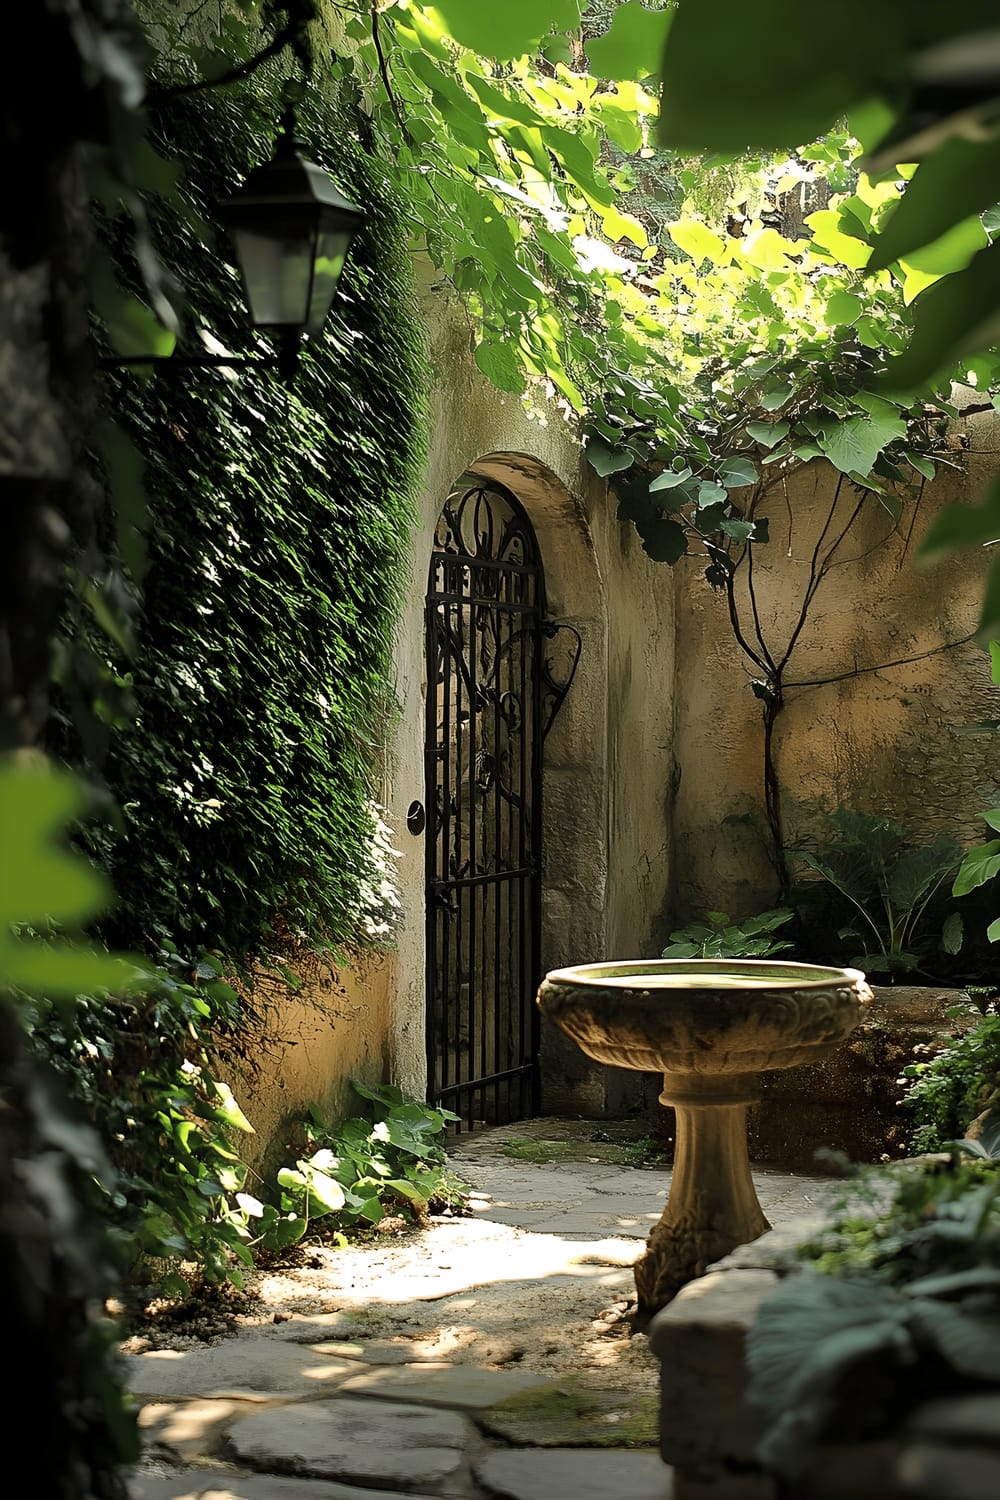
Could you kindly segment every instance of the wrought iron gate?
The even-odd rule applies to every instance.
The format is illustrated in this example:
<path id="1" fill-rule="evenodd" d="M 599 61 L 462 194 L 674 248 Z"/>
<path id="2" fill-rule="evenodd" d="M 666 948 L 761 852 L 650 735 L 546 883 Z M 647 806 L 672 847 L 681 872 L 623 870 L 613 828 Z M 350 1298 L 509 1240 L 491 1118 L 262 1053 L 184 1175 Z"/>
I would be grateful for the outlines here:
<path id="1" fill-rule="evenodd" d="M 539 977 L 541 741 L 569 686 L 580 650 L 577 632 L 545 622 L 544 576 L 533 528 L 515 496 L 496 483 L 475 480 L 453 492 L 441 514 L 435 535 L 426 605 L 427 713 L 425 746 L 427 838 L 427 1035 L 429 1099 L 455 1111 L 465 1125 L 506 1122 L 538 1111 L 538 1033 L 535 997 Z M 542 643 L 567 631 L 573 640 L 572 663 L 558 684 Z"/>

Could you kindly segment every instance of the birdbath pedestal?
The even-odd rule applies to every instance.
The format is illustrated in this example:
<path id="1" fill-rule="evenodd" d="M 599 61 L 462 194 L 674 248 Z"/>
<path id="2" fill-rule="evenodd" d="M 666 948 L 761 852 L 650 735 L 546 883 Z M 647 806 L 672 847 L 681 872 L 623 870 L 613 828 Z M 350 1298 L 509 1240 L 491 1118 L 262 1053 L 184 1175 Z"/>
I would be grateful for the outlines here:
<path id="1" fill-rule="evenodd" d="M 682 960 L 586 965 L 548 973 L 538 993 L 539 1009 L 589 1056 L 605 1064 L 664 1074 L 661 1102 L 676 1111 L 675 1160 L 668 1202 L 634 1270 L 640 1314 L 653 1313 L 714 1261 L 769 1229 L 753 1185 L 746 1139 L 746 1110 L 758 1097 L 760 1072 L 820 1061 L 849 1036 L 872 997 L 861 971 L 755 960 Z"/>

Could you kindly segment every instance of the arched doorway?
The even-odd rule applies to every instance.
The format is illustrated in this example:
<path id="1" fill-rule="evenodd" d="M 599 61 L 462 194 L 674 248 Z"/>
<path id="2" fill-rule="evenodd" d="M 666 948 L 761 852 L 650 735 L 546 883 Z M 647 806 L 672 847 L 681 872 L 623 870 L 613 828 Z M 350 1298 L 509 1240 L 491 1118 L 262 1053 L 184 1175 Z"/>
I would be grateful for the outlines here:
<path id="1" fill-rule="evenodd" d="M 556 682 L 544 641 L 565 630 L 546 621 L 544 572 L 533 528 L 516 495 L 496 481 L 468 475 L 450 495 L 438 519 L 430 563 L 425 618 L 427 681 L 425 745 L 427 1020 L 428 1097 L 459 1114 L 464 1125 L 507 1122 L 538 1112 L 538 1017 L 534 1002 L 539 976 L 542 742 L 572 677 L 580 647 L 575 630 L 571 670 Z"/>

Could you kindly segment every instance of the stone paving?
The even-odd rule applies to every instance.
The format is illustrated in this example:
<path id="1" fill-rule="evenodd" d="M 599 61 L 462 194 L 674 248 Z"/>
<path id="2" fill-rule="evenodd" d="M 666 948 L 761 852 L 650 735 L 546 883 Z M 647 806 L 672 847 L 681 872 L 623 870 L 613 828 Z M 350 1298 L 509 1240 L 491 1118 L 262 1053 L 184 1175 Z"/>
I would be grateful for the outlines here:
<path id="1" fill-rule="evenodd" d="M 346 1262 L 331 1261 L 327 1306 L 254 1327 L 206 1348 L 160 1349 L 129 1357 L 130 1386 L 139 1404 L 146 1456 L 130 1481 L 133 1500 L 506 1500 L 670 1500 L 672 1477 L 656 1450 L 656 1366 L 643 1335 L 631 1335 L 621 1316 L 631 1294 L 631 1265 L 666 1199 L 670 1173 L 586 1158 L 587 1123 L 542 1120 L 462 1138 L 452 1148 L 454 1170 L 474 1188 L 472 1227 L 467 1220 L 441 1222 L 409 1242 L 403 1265 L 396 1256 L 373 1304 L 370 1275 L 352 1295 Z M 754 1171 L 762 1207 L 776 1226 L 818 1212 L 831 1192 L 830 1180 L 763 1169 Z M 580 1141 L 583 1159 L 559 1157 L 558 1164 L 511 1160 L 500 1151 L 507 1139 Z M 562 1307 L 578 1307 L 583 1293 L 589 1322 L 561 1321 Z M 466 1255 L 451 1253 L 461 1237 Z M 580 1372 L 571 1368 L 578 1347 Z"/>

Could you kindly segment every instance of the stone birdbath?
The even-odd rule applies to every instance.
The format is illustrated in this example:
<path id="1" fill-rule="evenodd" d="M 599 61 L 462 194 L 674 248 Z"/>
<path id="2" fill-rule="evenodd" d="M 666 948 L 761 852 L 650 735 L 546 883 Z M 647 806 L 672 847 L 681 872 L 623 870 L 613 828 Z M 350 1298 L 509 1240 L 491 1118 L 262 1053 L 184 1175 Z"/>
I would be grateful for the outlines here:
<path id="1" fill-rule="evenodd" d="M 758 1201 L 751 1174 L 746 1135 L 746 1110 L 759 1096 L 759 1073 L 820 1061 L 848 1037 L 873 997 L 861 971 L 755 960 L 674 960 L 584 965 L 548 973 L 537 999 L 541 1011 L 595 1061 L 665 1076 L 660 1101 L 676 1111 L 675 1156 L 669 1200 L 634 1270 L 640 1314 L 646 1315 L 664 1306 L 684 1284 L 739 1245 L 753 1240 L 770 1228 Z"/>

